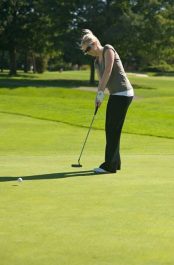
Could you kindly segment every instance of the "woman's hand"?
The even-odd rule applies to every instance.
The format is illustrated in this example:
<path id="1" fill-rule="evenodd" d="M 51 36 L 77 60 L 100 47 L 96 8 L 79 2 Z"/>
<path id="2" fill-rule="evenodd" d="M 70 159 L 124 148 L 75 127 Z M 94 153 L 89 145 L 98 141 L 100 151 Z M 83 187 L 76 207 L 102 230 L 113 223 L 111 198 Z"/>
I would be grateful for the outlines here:
<path id="1" fill-rule="evenodd" d="M 104 92 L 100 90 L 101 91 L 98 91 L 96 96 L 95 103 L 96 106 L 100 107 L 101 104 L 104 98 Z"/>

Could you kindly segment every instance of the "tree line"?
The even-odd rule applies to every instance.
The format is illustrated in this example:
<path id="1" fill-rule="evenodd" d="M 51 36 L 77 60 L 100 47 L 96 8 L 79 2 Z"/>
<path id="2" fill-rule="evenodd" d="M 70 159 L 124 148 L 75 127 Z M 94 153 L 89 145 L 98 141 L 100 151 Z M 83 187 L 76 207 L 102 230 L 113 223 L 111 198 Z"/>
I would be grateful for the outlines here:
<path id="1" fill-rule="evenodd" d="M 174 59 L 174 4 L 173 0 L 76 0 L 68 0 L 64 1 L 60 0 L 0 0 L 0 67 L 2 72 L 4 68 L 9 68 L 9 75 L 15 75 L 17 70 L 22 67 L 26 73 L 32 65 L 33 72 L 43 72 L 47 65 L 51 71 L 71 64 L 78 65 L 91 64 L 91 79 L 93 79 L 93 61 L 87 56 L 83 56 L 79 48 L 79 43 L 82 29 L 87 28 L 91 29 L 100 40 L 103 45 L 109 43 L 113 45 L 120 55 L 126 69 L 135 70 L 146 70 L 173 71 Z"/>

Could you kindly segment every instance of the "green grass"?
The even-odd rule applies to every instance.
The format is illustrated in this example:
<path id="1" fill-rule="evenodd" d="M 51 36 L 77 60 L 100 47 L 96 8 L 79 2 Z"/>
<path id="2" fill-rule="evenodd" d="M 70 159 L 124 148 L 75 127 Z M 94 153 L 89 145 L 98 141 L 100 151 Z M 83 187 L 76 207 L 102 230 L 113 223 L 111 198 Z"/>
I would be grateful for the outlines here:
<path id="1" fill-rule="evenodd" d="M 52 73 L 47 73 L 43 75 L 35 75 L 34 78 L 32 74 L 24 75 L 9 79 L 6 75 L 2 75 L 0 94 L 1 99 L 0 104 L 0 112 L 24 114 L 29 116 L 58 121 L 80 126 L 84 126 L 88 125 L 94 108 L 94 100 L 95 94 L 91 92 L 75 90 L 71 88 L 80 88 L 89 86 L 88 79 L 89 72 L 85 71 L 72 71 L 74 72 Z M 174 77 L 141 77 L 130 75 L 130 78 L 135 88 L 135 99 L 129 111 L 127 122 L 124 127 L 124 132 L 138 134 L 174 138 L 174 126 L 173 121 L 174 113 L 173 109 L 174 93 Z M 104 119 L 107 96 L 98 114 L 98 119 L 94 126 L 98 129 L 104 129 Z"/>
<path id="2" fill-rule="evenodd" d="M 172 127 L 166 124 L 166 129 L 163 133 L 164 124 L 160 123 L 162 114 L 166 120 L 171 96 L 164 95 L 163 88 L 159 86 L 155 89 L 161 93 L 159 97 L 150 96 L 145 88 L 136 89 L 136 93 L 140 98 L 134 101 L 128 115 L 124 131 L 135 114 L 134 126 L 139 129 L 141 123 L 138 119 L 144 112 L 138 112 L 144 103 L 145 112 L 149 113 L 154 103 L 159 104 L 163 100 L 167 101 L 164 113 L 157 115 L 158 131 L 161 137 L 149 136 L 148 126 L 144 132 L 148 135 L 134 134 L 132 126 L 129 134 L 123 133 L 121 142 L 122 168 L 117 174 L 99 175 L 92 174 L 91 169 L 103 162 L 105 137 L 103 128 L 106 100 L 97 115 L 94 125 L 101 130 L 92 130 L 82 157 L 83 168 L 79 169 L 70 168 L 72 163 L 76 163 L 87 129 L 80 126 L 88 126 L 92 118 L 94 93 L 56 87 L 47 89 L 47 80 L 57 79 L 55 73 L 47 73 L 43 76 L 39 75 L 32 79 L 29 75 L 8 79 L 5 74 L 2 78 L 7 86 L 0 89 L 0 122 L 1 126 L 0 135 L 0 199 L 1 203 L 0 212 L 0 259 L 2 265 L 58 265 L 155 265 L 173 265 L 174 225 L 173 219 L 174 213 L 173 207 L 174 195 L 173 172 L 174 144 L 173 139 L 169 139 L 168 133 Z M 27 86 L 27 81 L 38 80 L 45 80 L 45 87 Z M 81 78 L 76 72 L 71 74 L 69 80 Z M 19 82 L 15 89 L 10 88 L 14 81 Z M 16 181 L 19 176 L 24 180 L 21 184 Z M 84 76 L 84 83 L 87 76 L 87 72 L 81 72 Z M 140 77 L 136 77 L 136 83 L 140 82 Z M 62 80 L 69 73 L 63 73 Z M 26 86 L 19 85 L 25 81 Z M 57 120 L 66 119 L 63 123 Z M 142 86 L 146 85 L 145 80 Z"/>

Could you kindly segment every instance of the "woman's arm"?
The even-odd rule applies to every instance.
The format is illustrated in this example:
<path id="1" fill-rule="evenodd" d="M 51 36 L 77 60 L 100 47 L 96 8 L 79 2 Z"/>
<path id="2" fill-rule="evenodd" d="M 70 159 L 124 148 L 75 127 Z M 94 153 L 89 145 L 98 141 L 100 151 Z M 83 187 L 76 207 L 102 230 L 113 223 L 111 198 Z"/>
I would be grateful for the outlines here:
<path id="1" fill-rule="evenodd" d="M 114 51 L 111 49 L 107 49 L 104 55 L 105 63 L 105 69 L 103 75 L 99 80 L 98 91 L 103 91 L 103 93 L 105 89 L 111 74 L 113 66 L 115 55 Z"/>
<path id="2" fill-rule="evenodd" d="M 101 80 L 98 68 L 96 68 L 97 76 L 100 83 L 100 81 Z"/>

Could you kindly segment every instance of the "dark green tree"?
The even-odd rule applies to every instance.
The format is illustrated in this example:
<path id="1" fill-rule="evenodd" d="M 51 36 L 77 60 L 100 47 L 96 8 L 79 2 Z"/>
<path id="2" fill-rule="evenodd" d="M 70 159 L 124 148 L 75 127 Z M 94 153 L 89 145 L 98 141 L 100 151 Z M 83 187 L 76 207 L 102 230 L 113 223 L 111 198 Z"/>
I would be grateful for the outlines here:
<path id="1" fill-rule="evenodd" d="M 0 0 L 0 27 L 1 29 L 0 38 L 6 50 L 8 50 L 10 59 L 10 74 L 12 75 L 16 74 L 16 58 L 17 52 L 28 54 L 38 54 L 40 55 L 46 53 L 47 50 L 49 50 L 51 45 L 49 37 L 50 37 L 51 20 L 45 8 L 44 0 L 31 1 L 23 0 Z"/>
<path id="2" fill-rule="evenodd" d="M 28 59 L 35 61 L 34 65 L 42 65 L 50 56 L 59 58 L 69 63 L 81 65 L 87 63 L 91 65 L 91 70 L 90 81 L 94 83 L 94 71 L 93 62 L 90 57 L 82 55 L 78 44 L 80 40 L 82 29 L 87 28 L 91 29 L 100 40 L 102 44 L 111 43 L 116 49 L 121 56 L 124 64 L 127 68 L 131 68 L 138 69 L 160 64 L 173 65 L 174 21 L 173 17 L 174 7 L 172 0 L 124 0 L 120 1 L 112 0 L 65 0 L 52 0 L 48 1 L 44 0 L 0 0 L 0 46 L 2 57 L 5 50 L 9 52 L 10 60 L 10 74 L 16 74 L 16 57 L 19 53 L 21 58 L 25 58 L 26 63 Z M 42 66 L 39 71 L 44 70 Z M 27 72 L 27 63 L 25 69 Z"/>
<path id="3" fill-rule="evenodd" d="M 133 37 L 133 42 L 135 50 L 135 58 L 137 62 L 138 68 L 145 68 L 148 66 L 156 65 L 160 65 L 162 61 L 167 63 L 168 61 L 170 64 L 170 57 L 173 53 L 173 45 L 174 25 L 174 17 L 173 19 L 174 6 L 173 1 L 155 0 L 142 0 L 144 1 L 136 0 L 138 1 L 133 1 L 132 10 L 134 18 L 135 34 Z"/>

